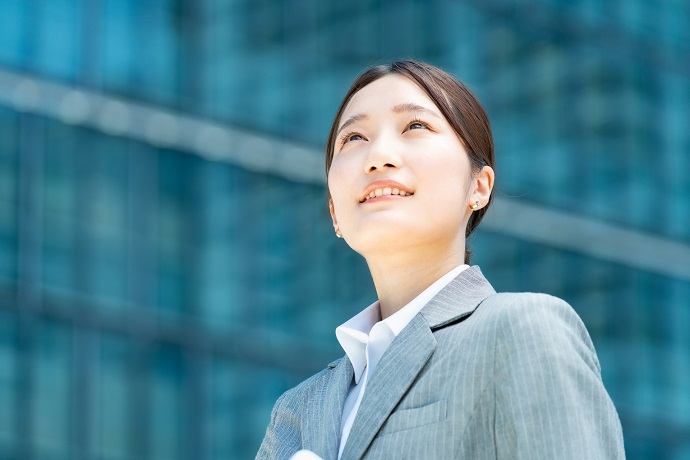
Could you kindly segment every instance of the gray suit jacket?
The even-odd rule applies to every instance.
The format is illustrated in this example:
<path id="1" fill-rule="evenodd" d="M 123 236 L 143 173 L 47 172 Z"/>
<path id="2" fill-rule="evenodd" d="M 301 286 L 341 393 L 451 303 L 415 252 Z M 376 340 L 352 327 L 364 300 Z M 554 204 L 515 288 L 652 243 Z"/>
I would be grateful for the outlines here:
<path id="1" fill-rule="evenodd" d="M 543 294 L 519 293 L 496 293 L 477 266 L 463 272 L 433 298 L 396 338 L 382 357 L 368 384 L 341 459 L 499 459 L 605 459 L 624 458 L 622 431 L 616 411 L 601 381 L 599 363 L 589 336 L 577 314 L 562 300 Z M 343 403 L 353 380 L 353 368 L 348 358 L 344 357 L 279 397 L 256 459 L 286 459 L 300 449 L 308 449 L 328 460 L 337 459 Z"/>

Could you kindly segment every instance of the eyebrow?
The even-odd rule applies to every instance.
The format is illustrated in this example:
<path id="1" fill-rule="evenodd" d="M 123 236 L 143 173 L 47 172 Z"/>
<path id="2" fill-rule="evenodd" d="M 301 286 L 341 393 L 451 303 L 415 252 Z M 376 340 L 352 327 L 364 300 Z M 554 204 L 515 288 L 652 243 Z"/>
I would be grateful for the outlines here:
<path id="1" fill-rule="evenodd" d="M 339 133 L 344 129 L 350 125 L 356 122 L 370 118 L 365 114 L 361 113 L 352 116 L 347 119 L 339 128 L 337 133 Z"/>
<path id="2" fill-rule="evenodd" d="M 402 103 L 404 104 L 399 104 L 393 107 L 392 110 L 394 113 L 417 112 L 423 112 L 440 118 L 440 116 L 434 111 L 425 107 L 412 103 Z"/>
<path id="3" fill-rule="evenodd" d="M 403 103 L 395 106 L 391 109 L 394 113 L 421 112 L 440 118 L 440 115 L 434 111 L 414 103 Z M 340 127 L 336 133 L 340 133 L 342 130 L 356 122 L 370 118 L 365 113 L 361 113 L 352 116 L 347 119 Z"/>

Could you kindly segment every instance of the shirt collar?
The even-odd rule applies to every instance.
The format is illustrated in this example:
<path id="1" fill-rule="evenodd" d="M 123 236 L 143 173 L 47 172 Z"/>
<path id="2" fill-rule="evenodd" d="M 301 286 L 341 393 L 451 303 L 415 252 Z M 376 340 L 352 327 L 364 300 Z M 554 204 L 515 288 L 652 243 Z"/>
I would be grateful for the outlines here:
<path id="1" fill-rule="evenodd" d="M 355 382 L 358 383 L 366 366 L 366 349 L 369 339 L 369 334 L 374 325 L 381 321 L 379 302 L 377 301 L 335 329 L 337 339 L 353 365 Z M 399 334 L 422 308 L 443 288 L 469 266 L 463 264 L 453 269 L 432 284 L 405 306 L 383 321 L 390 329 L 396 338 Z"/>

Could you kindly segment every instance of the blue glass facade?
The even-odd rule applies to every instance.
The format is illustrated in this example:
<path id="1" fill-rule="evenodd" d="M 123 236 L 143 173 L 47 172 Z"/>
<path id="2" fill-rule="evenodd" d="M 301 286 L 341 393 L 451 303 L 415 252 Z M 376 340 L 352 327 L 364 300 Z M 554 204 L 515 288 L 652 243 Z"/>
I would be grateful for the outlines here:
<path id="1" fill-rule="evenodd" d="M 464 1 L 172 0 L 6 0 L 0 3 L 0 459 L 180 459 L 251 458 L 261 439 L 274 401 L 283 391 L 341 355 L 332 330 L 375 298 L 365 263 L 333 235 L 326 205 L 321 155 L 333 114 L 351 81 L 366 66 L 396 58 L 415 57 L 443 67 L 467 83 L 485 104 L 493 122 L 498 162 L 497 205 L 472 241 L 475 261 L 499 290 L 545 291 L 568 300 L 583 318 L 601 358 L 604 382 L 620 412 L 629 459 L 690 458 L 690 242 L 690 111 L 690 8 L 684 1 Z"/>

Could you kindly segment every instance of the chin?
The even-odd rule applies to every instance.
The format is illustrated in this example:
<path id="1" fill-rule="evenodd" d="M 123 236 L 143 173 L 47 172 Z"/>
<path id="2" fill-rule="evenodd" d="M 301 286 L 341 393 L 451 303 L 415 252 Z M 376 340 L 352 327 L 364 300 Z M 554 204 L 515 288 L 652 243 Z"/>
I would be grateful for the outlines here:
<path id="1" fill-rule="evenodd" d="M 387 252 L 392 251 L 400 252 L 413 247 L 421 245 L 428 244 L 430 235 L 426 232 L 420 232 L 418 228 L 403 227 L 399 225 L 392 227 L 382 225 L 377 228 L 370 231 L 357 230 L 345 238 L 350 247 L 364 257 L 368 254 L 377 253 L 383 251 Z"/>
<path id="2" fill-rule="evenodd" d="M 461 242 L 464 247 L 465 237 L 465 227 L 462 222 L 452 222 L 452 226 L 446 221 L 431 221 L 418 218 L 415 222 L 385 223 L 380 222 L 374 225 L 362 225 L 344 238 L 350 247 L 364 257 L 368 254 L 394 251 L 400 253 L 412 249 L 418 250 L 426 246 L 430 249 L 446 247 L 451 250 Z"/>

